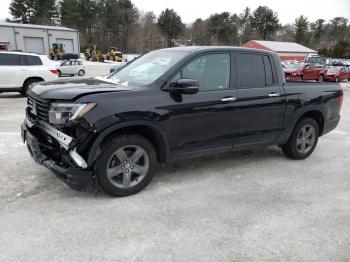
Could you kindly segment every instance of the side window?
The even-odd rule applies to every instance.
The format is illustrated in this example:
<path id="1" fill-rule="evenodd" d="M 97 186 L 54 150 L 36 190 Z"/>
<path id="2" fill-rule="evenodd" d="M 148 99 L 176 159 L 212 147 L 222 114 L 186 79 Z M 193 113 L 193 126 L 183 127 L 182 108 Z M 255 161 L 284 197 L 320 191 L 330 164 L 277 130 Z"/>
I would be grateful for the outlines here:
<path id="1" fill-rule="evenodd" d="M 269 57 L 265 55 L 264 57 L 263 55 L 265 69 L 266 85 L 269 86 L 274 84 L 275 83 L 273 73 L 271 61 Z"/>
<path id="2" fill-rule="evenodd" d="M 18 66 L 19 64 L 19 56 L 14 54 L 8 54 L 2 53 L 4 54 L 0 54 L 0 65 L 5 66 Z"/>
<path id="3" fill-rule="evenodd" d="M 265 68 L 263 58 L 263 56 L 258 54 L 240 53 L 237 56 L 237 67 L 239 79 L 238 87 L 243 88 L 249 88 L 264 87 L 266 82 L 265 81 Z"/>
<path id="4" fill-rule="evenodd" d="M 25 55 L 18 55 L 18 62 L 20 66 L 24 66 L 28 65 L 27 60 Z"/>
<path id="5" fill-rule="evenodd" d="M 38 65 L 42 65 L 42 63 L 41 59 L 37 56 L 32 56 L 28 55 L 27 57 L 26 55 L 27 63 L 28 65 L 33 66 Z"/>
<path id="6" fill-rule="evenodd" d="M 170 82 L 173 83 L 180 79 L 193 79 L 199 81 L 199 87 L 200 91 L 209 91 L 227 89 L 229 88 L 230 78 L 230 54 L 210 54 L 208 55 L 204 55 L 197 58 L 185 66 L 180 72 L 176 74 Z"/>

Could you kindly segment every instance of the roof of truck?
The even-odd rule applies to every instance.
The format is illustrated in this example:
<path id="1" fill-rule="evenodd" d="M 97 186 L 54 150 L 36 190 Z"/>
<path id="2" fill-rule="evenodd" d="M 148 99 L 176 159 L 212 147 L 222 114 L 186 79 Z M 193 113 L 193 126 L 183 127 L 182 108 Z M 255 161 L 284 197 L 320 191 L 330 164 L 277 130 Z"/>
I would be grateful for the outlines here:
<path id="1" fill-rule="evenodd" d="M 242 47 L 230 46 L 185 46 L 183 47 L 175 47 L 163 49 L 164 50 L 170 50 L 179 51 L 192 52 L 211 51 L 223 51 L 227 50 L 246 51 L 255 51 L 261 53 L 275 53 L 268 50 L 257 49 L 251 48 Z"/>

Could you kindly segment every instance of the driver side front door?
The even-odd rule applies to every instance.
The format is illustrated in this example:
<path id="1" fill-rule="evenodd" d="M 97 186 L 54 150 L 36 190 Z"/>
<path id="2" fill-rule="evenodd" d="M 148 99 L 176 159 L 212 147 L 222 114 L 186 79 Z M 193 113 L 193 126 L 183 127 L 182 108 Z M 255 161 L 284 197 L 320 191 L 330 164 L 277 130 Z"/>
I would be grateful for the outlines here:
<path id="1" fill-rule="evenodd" d="M 213 148 L 232 148 L 233 120 L 233 104 L 235 100 L 236 92 L 232 87 L 231 74 L 231 56 L 229 52 L 211 53 L 200 56 L 194 59 L 182 68 L 168 83 L 170 85 L 180 79 L 193 79 L 199 81 L 199 92 L 191 95 L 180 95 L 166 94 L 166 105 L 162 109 L 168 110 L 168 117 L 167 126 L 170 150 L 174 152 L 186 152 L 201 151 Z"/>

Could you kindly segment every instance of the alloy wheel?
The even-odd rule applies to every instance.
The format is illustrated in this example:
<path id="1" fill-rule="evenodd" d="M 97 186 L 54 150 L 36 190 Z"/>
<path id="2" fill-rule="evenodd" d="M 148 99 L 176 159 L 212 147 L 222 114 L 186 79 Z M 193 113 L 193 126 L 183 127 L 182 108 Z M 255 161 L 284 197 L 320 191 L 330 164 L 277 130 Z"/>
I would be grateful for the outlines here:
<path id="1" fill-rule="evenodd" d="M 115 186 L 121 188 L 129 188 L 134 186 L 141 182 L 148 172 L 150 163 L 149 157 L 145 150 L 139 146 L 133 145 L 127 145 L 120 148 L 114 152 L 108 162 L 107 169 L 107 176 L 109 181 Z"/>
<path id="2" fill-rule="evenodd" d="M 300 153 L 305 154 L 309 152 L 312 148 L 315 142 L 316 138 L 316 132 L 314 127 L 310 125 L 304 125 L 300 130 L 297 137 L 296 143 L 297 149 Z"/>

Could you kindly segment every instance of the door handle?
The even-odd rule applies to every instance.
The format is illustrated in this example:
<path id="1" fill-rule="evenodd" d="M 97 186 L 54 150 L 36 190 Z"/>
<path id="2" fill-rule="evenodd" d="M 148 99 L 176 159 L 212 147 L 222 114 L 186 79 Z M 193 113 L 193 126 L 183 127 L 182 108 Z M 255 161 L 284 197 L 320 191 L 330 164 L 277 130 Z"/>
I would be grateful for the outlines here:
<path id="1" fill-rule="evenodd" d="M 267 96 L 272 97 L 279 97 L 282 95 L 279 93 L 271 93 Z"/>
<path id="2" fill-rule="evenodd" d="M 225 97 L 220 100 L 223 102 L 232 102 L 236 101 L 237 98 L 235 97 Z"/>

